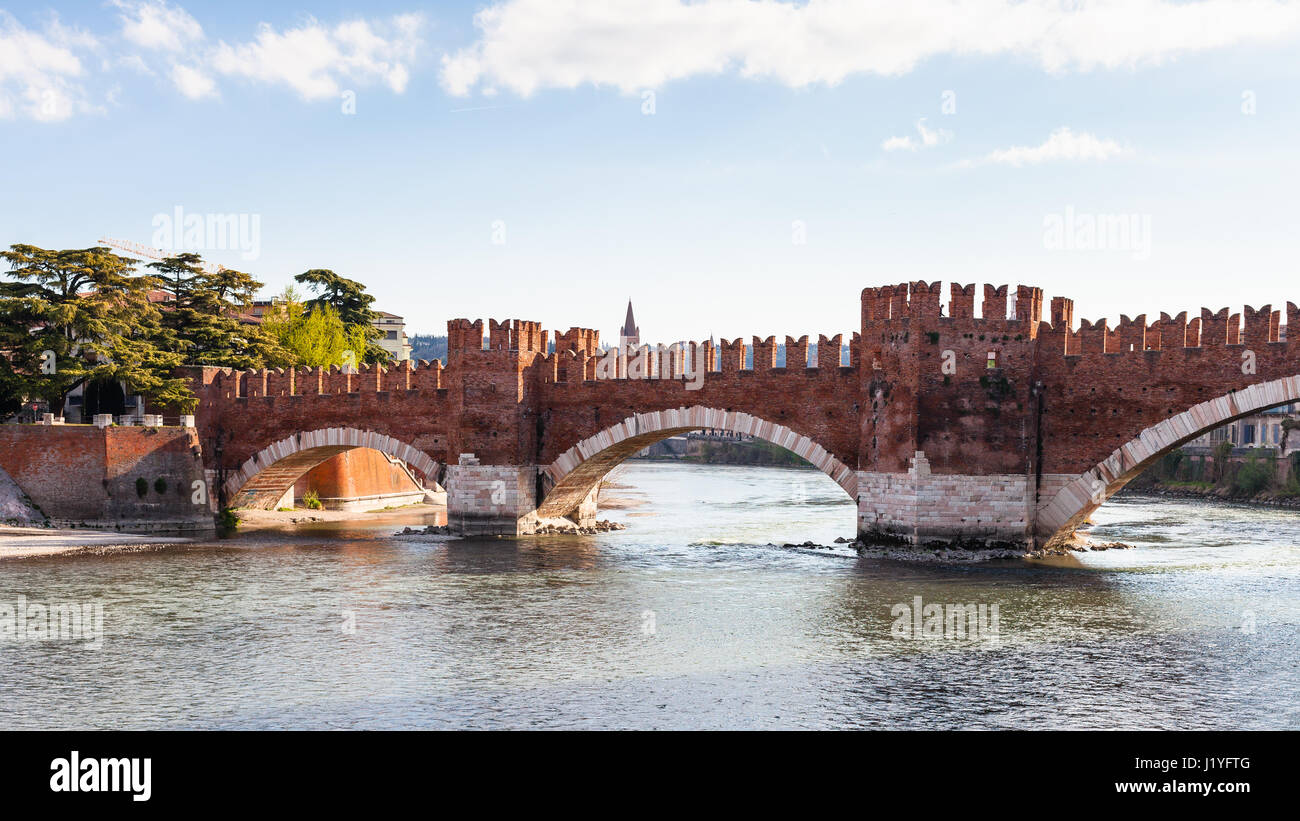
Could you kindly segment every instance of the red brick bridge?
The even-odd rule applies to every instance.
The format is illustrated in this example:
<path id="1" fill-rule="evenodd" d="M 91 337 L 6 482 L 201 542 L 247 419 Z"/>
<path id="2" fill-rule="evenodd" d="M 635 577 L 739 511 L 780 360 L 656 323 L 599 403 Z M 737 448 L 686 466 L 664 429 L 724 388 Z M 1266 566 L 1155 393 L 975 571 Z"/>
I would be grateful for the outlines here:
<path id="1" fill-rule="evenodd" d="M 1300 332 L 1284 337 L 1280 311 L 1265 308 L 1128 318 L 1074 322 L 1072 300 L 1053 297 L 1045 322 L 1043 291 L 1034 287 L 983 286 L 980 316 L 975 316 L 976 286 L 951 284 L 945 311 L 939 282 L 867 288 L 861 293 L 861 323 L 842 362 L 842 336 L 785 338 L 786 366 L 776 367 L 776 338 L 697 343 L 605 353 L 594 330 L 573 328 L 552 338 L 535 321 L 493 321 L 449 321 L 448 361 L 380 367 L 235 372 L 208 368 L 196 374 L 198 426 L 208 470 L 233 505 L 271 507 L 305 471 L 350 448 L 371 447 L 402 461 L 428 487 L 445 486 L 451 525 L 462 532 L 524 534 L 557 517 L 588 523 L 595 516 L 594 489 L 610 468 L 659 439 L 705 427 L 757 436 L 798 453 L 833 479 L 858 505 L 858 532 L 865 537 L 915 543 L 1038 544 L 1067 539 L 1092 511 L 1162 454 L 1221 424 L 1265 408 L 1300 401 Z M 1300 310 L 1288 302 L 1285 327 L 1300 330 Z"/>

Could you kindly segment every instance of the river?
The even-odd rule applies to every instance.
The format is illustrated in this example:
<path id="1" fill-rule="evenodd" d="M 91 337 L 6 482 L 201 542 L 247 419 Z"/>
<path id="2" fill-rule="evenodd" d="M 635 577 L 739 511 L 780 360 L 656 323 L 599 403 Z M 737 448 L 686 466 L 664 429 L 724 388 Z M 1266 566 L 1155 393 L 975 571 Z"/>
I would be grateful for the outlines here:
<path id="1" fill-rule="evenodd" d="M 934 564 L 863 558 L 841 545 L 828 550 L 780 547 L 788 542 L 829 544 L 854 532 L 854 507 L 838 487 L 818 471 L 629 462 L 615 477 L 627 506 L 601 513 L 629 528 L 596 536 L 432 541 L 393 537 L 394 524 L 336 523 L 250 531 L 220 542 L 144 553 L 22 559 L 0 563 L 0 601 L 103 602 L 105 633 L 100 650 L 72 641 L 0 642 L 0 728 L 1291 728 L 1300 725 L 1300 513 L 1179 500 L 1115 499 L 1097 512 L 1094 540 L 1131 542 L 1136 549 L 1078 554 L 1056 560 Z M 984 633 L 923 638 L 890 610 L 922 603 L 998 605 L 996 626 L 985 611 Z"/>

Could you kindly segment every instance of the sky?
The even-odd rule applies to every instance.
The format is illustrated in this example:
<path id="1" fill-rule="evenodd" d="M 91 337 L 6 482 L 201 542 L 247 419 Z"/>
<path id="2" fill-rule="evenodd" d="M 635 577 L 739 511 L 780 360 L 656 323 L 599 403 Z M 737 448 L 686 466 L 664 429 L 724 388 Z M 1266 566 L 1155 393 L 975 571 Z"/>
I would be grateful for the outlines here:
<path id="1" fill-rule="evenodd" d="M 0 243 L 87 248 L 103 237 L 185 251 L 258 276 L 271 296 L 308 268 L 327 268 L 365 283 L 381 309 L 405 316 L 408 333 L 443 333 L 451 317 L 531 319 L 550 329 L 593 327 L 612 340 L 632 299 L 644 341 L 850 333 L 858 328 L 861 288 L 917 280 L 1036 285 L 1076 301 L 1076 320 L 1231 306 L 1300 303 L 1297 184 L 1300 180 L 1300 3 L 1259 0 L 1056 2 L 677 0 L 309 3 L 161 2 L 12 3 L 0 2 Z"/>

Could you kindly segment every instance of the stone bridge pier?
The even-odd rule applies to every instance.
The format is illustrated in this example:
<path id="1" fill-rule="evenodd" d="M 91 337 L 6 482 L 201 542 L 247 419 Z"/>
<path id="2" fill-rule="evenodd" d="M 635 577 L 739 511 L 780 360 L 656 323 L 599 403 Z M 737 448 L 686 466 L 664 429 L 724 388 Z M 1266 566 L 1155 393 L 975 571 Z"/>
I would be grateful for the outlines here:
<path id="1" fill-rule="evenodd" d="M 527 535 L 535 532 L 547 517 L 539 515 L 539 489 L 544 475 L 543 468 L 532 466 L 481 465 L 474 454 L 461 454 L 456 465 L 449 466 L 446 474 L 448 524 L 453 531 L 466 535 Z M 593 490 L 579 505 L 561 517 L 580 527 L 589 527 L 595 523 L 596 513 L 595 494 Z"/>

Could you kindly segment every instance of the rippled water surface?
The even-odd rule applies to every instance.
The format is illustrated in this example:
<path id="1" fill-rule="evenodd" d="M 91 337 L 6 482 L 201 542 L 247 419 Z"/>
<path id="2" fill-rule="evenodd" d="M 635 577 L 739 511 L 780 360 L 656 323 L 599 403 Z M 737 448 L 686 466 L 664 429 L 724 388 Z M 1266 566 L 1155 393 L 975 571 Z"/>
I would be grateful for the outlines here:
<path id="1" fill-rule="evenodd" d="M 72 642 L 0 643 L 0 727 L 189 728 L 581 727 L 598 728 L 1298 728 L 1300 717 L 1300 513 L 1165 500 L 1117 499 L 1099 510 L 1093 539 L 1133 543 L 1137 549 L 1085 554 L 1048 563 L 923 564 L 860 558 L 851 551 L 780 547 L 786 542 L 828 544 L 854 530 L 853 504 L 822 474 L 810 471 L 637 463 L 623 468 L 611 493 L 632 504 L 602 513 L 630 529 L 598 536 L 437 542 L 392 538 L 395 525 L 323 525 L 296 530 L 250 532 L 219 543 L 151 553 L 29 559 L 0 563 L 0 600 L 103 601 L 107 635 L 99 651 Z M 892 606 L 924 602 L 998 604 L 997 638 L 908 639 L 891 636 Z"/>

